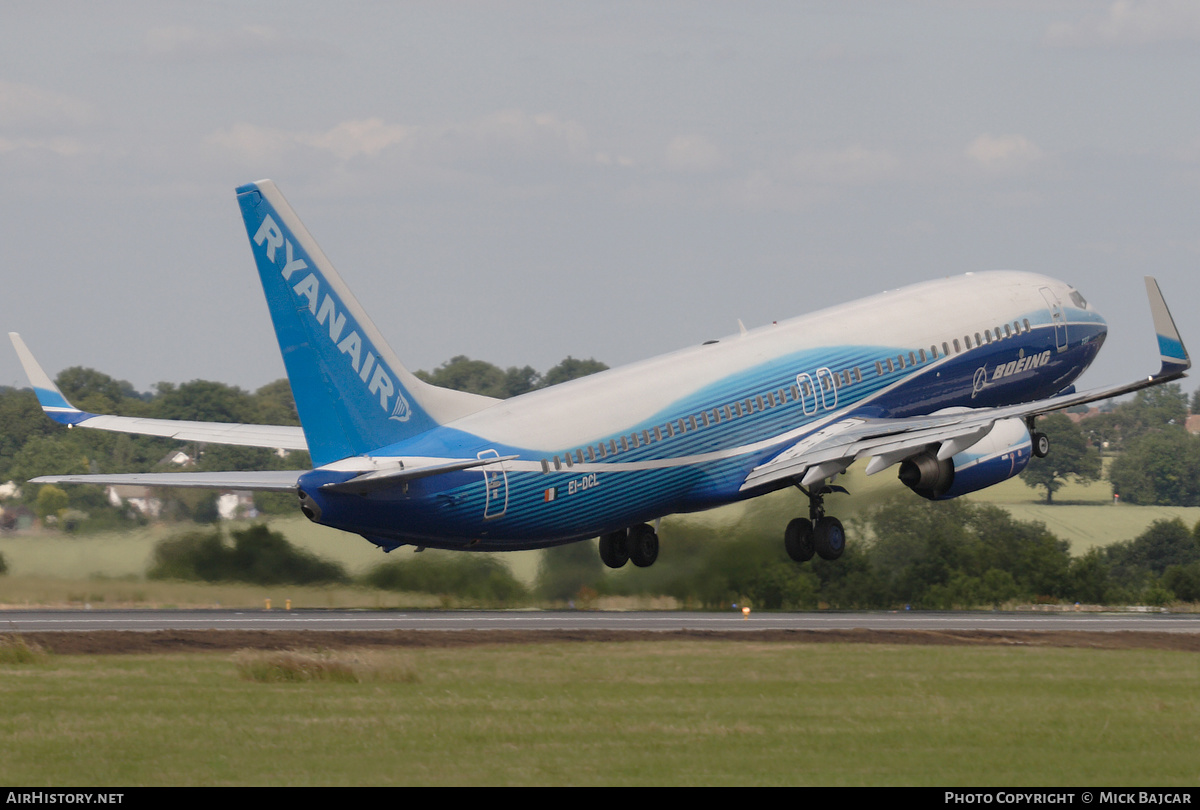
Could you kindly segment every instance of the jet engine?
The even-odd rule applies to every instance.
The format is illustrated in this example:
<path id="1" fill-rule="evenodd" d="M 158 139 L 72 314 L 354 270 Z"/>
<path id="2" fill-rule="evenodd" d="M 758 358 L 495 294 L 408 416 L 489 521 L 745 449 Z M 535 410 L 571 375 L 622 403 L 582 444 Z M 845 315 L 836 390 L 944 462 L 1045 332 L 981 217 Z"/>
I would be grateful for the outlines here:
<path id="1" fill-rule="evenodd" d="M 1019 474 L 1029 462 L 1033 451 L 1030 433 L 1022 419 L 1008 419 L 996 422 L 990 431 L 972 446 L 946 459 L 938 459 L 937 445 L 902 462 L 899 472 L 900 481 L 921 496 L 931 500 L 941 500 L 957 497 L 995 484 Z"/>

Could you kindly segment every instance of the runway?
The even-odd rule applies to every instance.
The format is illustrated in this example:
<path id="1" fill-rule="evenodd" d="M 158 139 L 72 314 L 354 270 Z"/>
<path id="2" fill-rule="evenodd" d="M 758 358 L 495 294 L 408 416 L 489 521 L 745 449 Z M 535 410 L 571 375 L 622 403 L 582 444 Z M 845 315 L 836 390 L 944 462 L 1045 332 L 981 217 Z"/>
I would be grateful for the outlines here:
<path id="1" fill-rule="evenodd" d="M 0 612 L 0 633 L 49 632 L 204 630 L 317 631 L 471 630 L 476 631 L 706 631 L 728 633 L 769 630 L 992 631 L 1016 632 L 1049 631 L 1200 633 L 1200 614 L 1128 613 L 933 612 L 908 611 L 866 612 L 755 613 L 653 612 L 525 611 L 202 610 L 8 610 Z"/>

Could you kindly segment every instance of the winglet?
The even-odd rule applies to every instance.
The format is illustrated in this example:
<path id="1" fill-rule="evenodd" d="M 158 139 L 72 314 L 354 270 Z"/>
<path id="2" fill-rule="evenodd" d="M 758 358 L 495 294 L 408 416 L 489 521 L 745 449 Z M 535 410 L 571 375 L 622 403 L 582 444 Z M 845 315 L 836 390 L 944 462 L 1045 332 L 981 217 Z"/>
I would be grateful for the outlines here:
<path id="1" fill-rule="evenodd" d="M 1155 279 L 1147 276 L 1145 281 L 1160 352 L 1162 366 L 1155 378 L 1179 376 L 1191 367 L 1190 358 L 1184 346 L 1180 335 Z"/>
<path id="2" fill-rule="evenodd" d="M 44 412 L 52 419 L 62 424 L 73 425 L 95 415 L 79 410 L 69 403 L 55 384 L 33 356 L 18 333 L 10 331 L 9 336 L 31 385 Z"/>

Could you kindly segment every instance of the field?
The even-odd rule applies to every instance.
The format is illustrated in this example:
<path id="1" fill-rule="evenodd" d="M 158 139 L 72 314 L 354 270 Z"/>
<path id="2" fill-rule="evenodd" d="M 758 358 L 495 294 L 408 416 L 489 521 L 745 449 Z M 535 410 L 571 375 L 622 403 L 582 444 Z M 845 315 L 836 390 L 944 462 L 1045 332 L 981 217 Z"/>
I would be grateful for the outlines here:
<path id="1" fill-rule="evenodd" d="M 1188 785 L 1200 781 L 1200 676 L 1194 652 L 687 641 L 507 645 L 310 653 L 306 659 L 352 677 L 309 681 L 251 680 L 267 661 L 264 653 L 85 656 L 48 655 L 33 663 L 0 663 L 0 782 L 9 785 L 68 786 L 205 785 L 1018 785 Z"/>
<path id="2" fill-rule="evenodd" d="M 0 579 L 0 606 L 72 604 L 112 607 L 131 605 L 182 606 L 243 606 L 282 605 L 289 599 L 296 607 L 425 607 L 454 606 L 451 601 L 418 595 L 403 595 L 361 588 L 325 588 L 226 586 L 150 582 L 143 579 L 157 541 L 185 529 L 179 526 L 160 525 L 129 531 L 72 536 L 54 532 L 20 533 L 0 536 L 0 548 L 10 572 Z M 1015 479 L 968 496 L 972 501 L 1000 506 L 1019 520 L 1043 522 L 1053 534 L 1069 542 L 1073 554 L 1136 537 L 1155 520 L 1179 517 L 1190 527 L 1200 521 L 1200 508 L 1113 505 L 1109 483 L 1102 481 L 1087 485 L 1069 484 L 1056 494 L 1054 506 L 1044 505 L 1041 494 Z M 401 548 L 388 556 L 358 536 L 320 527 L 298 516 L 272 519 L 270 525 L 296 545 L 342 564 L 350 574 L 361 574 L 380 562 L 412 556 L 413 550 Z M 702 513 L 669 517 L 664 522 L 664 543 L 669 543 L 670 526 L 692 523 L 728 528 L 730 533 L 751 525 L 768 535 L 805 510 L 802 497 L 794 491 L 782 491 L 755 500 Z M 826 500 L 829 511 L 845 521 L 852 541 L 863 530 L 857 518 L 872 505 L 894 496 L 911 497 L 890 471 L 870 478 L 855 469 L 838 481 L 848 488 L 851 496 L 835 495 Z M 498 555 L 528 585 L 536 575 L 540 552 L 528 551 Z"/>
<path id="3" fill-rule="evenodd" d="M 290 644 L 291 653 L 267 653 L 248 637 L 218 651 L 203 639 L 204 651 L 88 655 L 44 652 L 24 662 L 1 654 L 14 642 L 0 638 L 0 783 L 44 786 L 231 785 L 675 785 L 1194 786 L 1200 778 L 1200 676 L 1195 645 L 1162 642 L 1157 649 L 1093 649 L 1050 646 L 1048 637 L 975 647 L 965 635 L 958 646 L 861 642 L 862 635 L 825 644 L 780 640 L 531 641 L 520 639 L 466 641 L 460 633 L 453 643 L 423 640 L 419 646 Z M 443 599 L 349 587 L 313 588 L 149 582 L 142 577 L 155 543 L 179 527 L 152 527 L 134 532 L 75 537 L 44 533 L 0 537 L 10 574 L 0 578 L 0 605 L 263 605 L 306 607 L 440 607 Z M 1193 526 L 1200 510 L 1113 506 L 1106 484 L 1066 487 L 1047 508 L 1034 491 L 1015 480 L 976 495 L 1024 520 L 1040 520 L 1080 553 L 1090 547 L 1133 538 L 1155 519 L 1177 515 Z M 389 558 L 361 539 L 291 518 L 271 522 L 293 542 L 359 573 Z M 803 506 L 797 493 L 782 492 L 750 503 L 677 519 L 727 527 L 781 525 Z M 830 508 L 851 526 L 866 507 L 901 490 L 891 475 L 843 479 L 853 496 L 830 499 Z M 503 556 L 522 580 L 533 581 L 539 553 L 519 552 Z"/>

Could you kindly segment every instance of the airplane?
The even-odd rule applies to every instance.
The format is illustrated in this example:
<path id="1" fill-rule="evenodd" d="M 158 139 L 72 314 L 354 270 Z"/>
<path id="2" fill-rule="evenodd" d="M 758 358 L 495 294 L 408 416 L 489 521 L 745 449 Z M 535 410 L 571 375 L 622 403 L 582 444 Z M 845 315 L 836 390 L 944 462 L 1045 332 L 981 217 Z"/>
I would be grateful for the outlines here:
<path id="1" fill-rule="evenodd" d="M 755 329 L 505 400 L 449 390 L 425 383 L 406 369 L 272 181 L 242 185 L 236 192 L 302 427 L 205 423 L 99 415 L 80 411 L 67 401 L 16 333 L 9 333 L 39 401 L 50 418 L 68 426 L 310 452 L 314 468 L 300 471 L 60 475 L 35 478 L 33 483 L 96 483 L 294 492 L 301 512 L 312 522 L 357 534 L 388 551 L 404 545 L 480 552 L 541 548 L 599 537 L 599 554 L 608 567 L 653 565 L 659 554 L 658 522 L 666 515 L 704 510 L 795 486 L 808 502 L 808 514 L 789 521 L 782 534 L 788 555 L 798 562 L 841 557 L 847 541 L 842 523 L 825 512 L 825 496 L 846 491 L 834 480 L 857 460 L 869 476 L 896 465 L 901 482 L 931 501 L 953 498 L 1009 479 L 1051 448 L 1035 422 L 1040 415 L 1183 378 L 1191 362 L 1155 280 L 1144 279 L 1162 363 L 1157 373 L 1127 384 L 1078 393 L 1073 383 L 1095 359 L 1108 333 L 1105 321 L 1077 290 L 1062 281 L 1026 272 L 990 271 L 924 282 Z"/>

